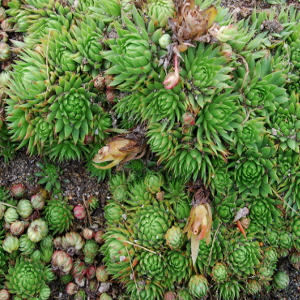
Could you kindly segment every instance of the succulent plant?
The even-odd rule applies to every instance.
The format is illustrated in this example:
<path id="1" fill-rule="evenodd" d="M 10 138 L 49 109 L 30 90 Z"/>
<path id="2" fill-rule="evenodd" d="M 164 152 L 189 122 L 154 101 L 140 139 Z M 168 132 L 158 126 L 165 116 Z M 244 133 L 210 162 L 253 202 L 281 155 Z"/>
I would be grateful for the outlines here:
<path id="1" fill-rule="evenodd" d="M 138 211 L 133 219 L 134 224 L 133 231 L 137 240 L 137 243 L 142 245 L 146 247 L 157 249 L 161 248 L 164 241 L 164 237 L 170 225 L 171 221 L 169 218 L 169 215 L 166 209 L 162 204 L 157 202 L 153 202 L 152 205 L 146 205 L 143 210 Z"/>
<path id="2" fill-rule="evenodd" d="M 12 196 L 17 198 L 21 198 L 24 194 L 26 190 L 26 189 L 23 183 L 16 183 L 12 185 L 10 189 Z"/>
<path id="3" fill-rule="evenodd" d="M 11 55 L 11 50 L 10 46 L 6 43 L 2 42 L 0 42 L 0 61 L 5 61 L 9 59 Z"/>
<path id="4" fill-rule="evenodd" d="M 110 297 L 107 293 L 102 293 L 99 299 L 100 300 L 111 300 L 114 298 Z"/>
<path id="5" fill-rule="evenodd" d="M 18 250 L 19 246 L 19 241 L 17 237 L 10 235 L 8 235 L 4 240 L 2 245 L 3 249 L 4 250 L 9 253 L 11 253 L 17 250 Z"/>
<path id="6" fill-rule="evenodd" d="M 283 271 L 278 271 L 274 274 L 273 279 L 273 284 L 275 288 L 280 290 L 281 289 L 285 289 L 289 284 L 289 278 L 288 274 L 287 274 Z"/>
<path id="7" fill-rule="evenodd" d="M 47 236 L 48 232 L 48 225 L 44 220 L 40 219 L 37 219 L 31 222 L 27 231 L 28 238 L 33 242 L 35 243 L 40 241 Z"/>
<path id="8" fill-rule="evenodd" d="M 260 249 L 258 242 L 254 241 L 251 242 L 247 241 L 240 237 L 238 241 L 229 246 L 229 256 L 228 256 L 230 263 L 230 267 L 234 273 L 240 276 L 250 276 L 251 274 L 255 274 L 254 268 L 259 267 L 261 258 Z"/>
<path id="9" fill-rule="evenodd" d="M 109 274 L 108 274 L 105 266 L 104 265 L 102 266 L 97 267 L 96 272 L 96 277 L 98 281 L 102 282 L 106 282 L 108 279 L 109 278 Z"/>
<path id="10" fill-rule="evenodd" d="M 157 1 L 153 0 L 149 0 L 147 4 L 147 14 L 153 22 L 156 27 L 164 27 L 168 24 L 167 23 L 169 17 L 173 17 L 175 12 L 175 7 L 173 1 L 169 0 L 161 0 Z"/>
<path id="11" fill-rule="evenodd" d="M 86 216 L 86 211 L 83 205 L 79 204 L 75 206 L 73 210 L 75 218 L 81 220 L 85 218 Z"/>
<path id="12" fill-rule="evenodd" d="M 121 281 L 127 281 L 128 277 L 131 272 L 131 266 L 135 266 L 137 263 L 137 261 L 134 257 L 135 252 L 134 247 L 129 243 L 133 243 L 131 241 L 130 233 L 126 230 L 122 228 L 115 228 L 111 229 L 109 228 L 103 237 L 105 241 L 104 245 L 101 247 L 101 251 L 104 256 L 103 262 L 105 262 L 107 269 L 108 274 L 112 275 L 112 277 Z M 126 241 L 131 242 L 126 244 Z"/>
<path id="13" fill-rule="evenodd" d="M 30 201 L 33 208 L 38 210 L 42 210 L 43 209 L 45 205 L 45 201 L 44 197 L 40 194 L 36 194 L 32 196 L 31 197 Z"/>
<path id="14" fill-rule="evenodd" d="M 93 263 L 95 258 L 97 255 L 99 250 L 99 246 L 96 241 L 95 242 L 92 238 L 91 240 L 87 240 L 82 250 L 83 250 L 84 256 L 84 261 L 89 264 L 91 264 Z"/>
<path id="15" fill-rule="evenodd" d="M 53 273 L 40 262 L 36 261 L 32 261 L 28 260 L 23 257 L 21 257 L 17 260 L 15 265 L 10 267 L 6 276 L 7 281 L 6 285 L 10 293 L 14 294 L 21 299 L 48 299 L 50 296 L 50 288 L 46 284 L 54 279 Z"/>
<path id="16" fill-rule="evenodd" d="M 207 294 L 208 290 L 208 282 L 206 278 L 202 275 L 193 275 L 190 279 L 188 285 L 189 292 L 190 292 L 192 296 L 197 297 L 203 297 Z"/>
<path id="17" fill-rule="evenodd" d="M 58 190 L 60 189 L 60 183 L 59 178 L 61 174 L 62 176 L 62 172 L 59 166 L 56 166 L 49 163 L 44 164 L 40 162 L 37 163 L 38 167 L 42 169 L 42 172 L 38 172 L 34 175 L 42 178 L 37 182 L 40 184 L 46 184 L 45 189 L 48 191 L 52 191 L 54 188 Z"/>
<path id="18" fill-rule="evenodd" d="M 20 250 L 22 254 L 26 256 L 31 254 L 34 250 L 36 245 L 35 242 L 31 241 L 28 236 L 27 234 L 23 234 L 19 239 L 20 247 L 19 245 L 19 250 Z"/>
<path id="19" fill-rule="evenodd" d="M 72 269 L 73 265 L 73 263 L 72 259 L 66 252 L 62 251 L 55 251 L 53 254 L 51 264 L 52 262 L 52 267 L 54 271 L 58 270 L 61 275 L 64 275 L 69 274 Z"/>
<path id="20" fill-rule="evenodd" d="M 246 292 L 253 295 L 258 294 L 261 290 L 262 288 L 260 284 L 257 280 L 253 279 L 252 279 L 248 280 L 248 281 L 246 285 Z"/>
<path id="21" fill-rule="evenodd" d="M 184 235 L 179 227 L 172 226 L 166 233 L 165 237 L 166 241 L 166 243 L 171 249 L 175 250 L 179 249 L 183 246 L 184 242 Z"/>
<path id="22" fill-rule="evenodd" d="M 17 207 L 17 211 L 21 217 L 25 219 L 30 216 L 33 210 L 33 209 L 29 200 L 23 199 L 21 199 L 18 203 Z"/>
<path id="23" fill-rule="evenodd" d="M 109 85 L 114 86 L 123 91 L 128 91 L 135 90 L 143 84 L 145 80 L 151 78 L 154 74 L 153 67 L 157 66 L 158 62 L 154 55 L 156 55 L 157 49 L 156 45 L 149 39 L 145 23 L 134 6 L 133 9 L 133 17 L 134 23 L 124 14 L 122 15 L 122 19 L 127 28 L 126 30 L 121 29 L 117 22 L 116 27 L 118 39 L 108 39 L 106 42 L 112 50 L 102 52 L 103 57 L 114 64 L 114 65 L 106 71 L 106 74 L 111 74 L 115 75 L 113 82 Z M 154 29 L 151 33 L 155 36 Z M 139 30 L 135 27 L 138 26 Z"/>
<path id="24" fill-rule="evenodd" d="M 4 218 L 5 222 L 10 224 L 15 221 L 19 218 L 19 215 L 16 208 L 10 207 L 8 207 L 5 212 L 4 214 Z"/>
<path id="25" fill-rule="evenodd" d="M 226 281 L 228 278 L 228 269 L 225 264 L 220 263 L 218 263 L 213 267 L 212 272 L 212 276 L 213 280 L 219 283 Z"/>
<path id="26" fill-rule="evenodd" d="M 69 295 L 73 295 L 77 293 L 78 289 L 78 285 L 72 282 L 69 282 L 66 287 L 66 293 Z"/>
<path id="27" fill-rule="evenodd" d="M 228 300 L 239 299 L 240 293 L 240 292 L 242 288 L 241 284 L 235 281 L 226 281 L 228 282 L 220 283 L 217 287 L 217 291 L 219 296 L 224 300 Z"/>
<path id="28" fill-rule="evenodd" d="M 74 278 L 78 278 L 80 282 L 84 276 L 85 276 L 87 268 L 84 262 L 80 261 L 81 260 L 76 260 L 73 264 L 72 271 L 71 269 L 71 274 L 73 277 Z"/>
<path id="29" fill-rule="evenodd" d="M 67 199 L 60 199 L 62 198 L 54 199 L 54 198 L 49 201 L 48 201 L 44 211 L 45 213 L 45 218 L 49 226 L 49 228 L 53 233 L 53 234 L 57 233 L 61 233 L 67 230 L 68 230 L 72 223 L 73 216 L 71 211 L 73 207 L 72 206 L 67 204 Z"/>

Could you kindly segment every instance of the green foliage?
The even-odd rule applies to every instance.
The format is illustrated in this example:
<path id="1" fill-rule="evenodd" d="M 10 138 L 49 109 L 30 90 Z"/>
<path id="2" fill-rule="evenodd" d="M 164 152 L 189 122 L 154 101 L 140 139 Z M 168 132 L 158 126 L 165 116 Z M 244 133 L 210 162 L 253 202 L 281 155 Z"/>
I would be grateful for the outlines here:
<path id="1" fill-rule="evenodd" d="M 38 165 L 42 170 L 42 172 L 35 173 L 35 176 L 41 177 L 41 179 L 37 182 L 40 184 L 46 184 L 45 189 L 49 192 L 55 190 L 53 189 L 60 190 L 61 185 L 59 179 L 59 178 L 62 174 L 62 172 L 59 166 L 56 166 L 49 163 L 44 164 L 39 162 Z"/>

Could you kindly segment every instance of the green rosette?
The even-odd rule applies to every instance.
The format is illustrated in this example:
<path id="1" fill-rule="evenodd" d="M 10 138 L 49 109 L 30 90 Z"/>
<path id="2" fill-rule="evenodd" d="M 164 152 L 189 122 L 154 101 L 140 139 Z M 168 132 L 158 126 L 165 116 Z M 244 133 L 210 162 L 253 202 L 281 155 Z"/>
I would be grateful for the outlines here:
<path id="1" fill-rule="evenodd" d="M 209 288 L 207 279 L 202 275 L 193 275 L 190 279 L 188 285 L 189 293 L 190 291 L 191 295 L 198 298 L 199 297 L 205 297 L 207 293 Z"/>
<path id="2" fill-rule="evenodd" d="M 190 277 L 192 273 L 192 262 L 190 257 L 184 252 L 180 252 L 174 250 L 166 251 L 166 252 L 164 256 L 166 264 L 167 276 L 166 283 L 169 288 L 171 288 L 175 282 L 181 283 L 182 282 L 187 282 Z"/>
<path id="3" fill-rule="evenodd" d="M 147 9 L 146 7 L 147 14 L 153 22 L 156 27 L 165 27 L 167 24 L 168 18 L 174 17 L 175 12 L 175 8 L 174 4 L 172 0 L 148 0 L 147 3 Z"/>
<path id="4" fill-rule="evenodd" d="M 129 281 L 130 276 L 132 269 L 138 262 L 134 255 L 135 255 L 135 250 L 131 243 L 133 242 L 131 237 L 132 233 L 122 228 L 109 228 L 103 237 L 105 243 L 100 249 L 100 250 L 104 256 L 103 260 L 106 265 L 108 274 L 112 275 L 114 279 L 117 279 L 122 282 L 125 282 Z"/>
<path id="5" fill-rule="evenodd" d="M 137 266 L 136 267 L 137 272 L 140 277 L 145 277 L 150 279 L 154 281 L 158 281 L 159 282 L 165 279 L 165 262 L 161 256 L 153 253 L 151 252 L 142 252 L 139 258 L 139 261 Z"/>
<path id="6" fill-rule="evenodd" d="M 137 89 L 144 84 L 144 81 L 149 79 L 154 76 L 155 72 L 154 69 L 157 65 L 158 62 L 155 56 L 157 49 L 155 44 L 149 39 L 145 24 L 142 17 L 139 14 L 135 7 L 133 7 L 133 22 L 124 14 L 122 14 L 122 20 L 125 25 L 126 23 L 126 30 L 122 29 L 120 25 L 116 22 L 116 30 L 118 35 L 118 39 L 110 39 L 105 42 L 111 50 L 101 52 L 104 58 L 112 63 L 112 67 L 106 70 L 106 74 L 116 75 L 110 86 L 115 86 L 122 91 L 132 91 Z"/>
<path id="7" fill-rule="evenodd" d="M 72 224 L 72 219 L 73 221 L 74 217 L 72 213 L 73 206 L 67 204 L 67 198 L 63 199 L 58 199 L 52 198 L 52 199 L 48 201 L 44 211 L 46 221 L 47 221 L 49 228 L 52 232 L 53 234 L 58 233 L 62 233 L 68 230 Z"/>
<path id="8" fill-rule="evenodd" d="M 10 293 L 14 294 L 22 299 L 48 299 L 50 296 L 50 287 L 46 286 L 46 282 L 54 279 L 52 272 L 52 275 L 47 271 L 42 263 L 38 261 L 32 261 L 28 260 L 23 257 L 21 257 L 17 260 L 15 265 L 10 267 L 6 276 L 7 281 L 6 285 Z"/>
<path id="9" fill-rule="evenodd" d="M 262 257 L 261 256 L 261 250 L 258 241 L 249 241 L 242 237 L 239 237 L 236 241 L 228 246 L 228 250 L 229 254 L 227 259 L 229 267 L 232 272 L 238 276 L 242 278 L 249 277 L 255 274 L 255 270 L 260 266 Z"/>
<path id="10" fill-rule="evenodd" d="M 162 249 L 164 246 L 164 237 L 172 221 L 169 213 L 164 206 L 156 201 L 155 201 L 150 205 L 145 205 L 142 210 L 138 210 L 133 217 L 133 231 L 138 244 L 148 248 L 157 249 Z"/>
<path id="11" fill-rule="evenodd" d="M 221 263 L 216 263 L 212 270 L 212 277 L 215 282 L 220 283 L 228 280 L 229 274 L 228 275 L 228 270 L 227 266 Z"/>
<path id="12" fill-rule="evenodd" d="M 281 290 L 287 288 L 287 287 L 289 284 L 289 277 L 287 273 L 283 271 L 278 271 L 274 274 L 273 281 L 273 286 L 277 289 Z"/>
<path id="13" fill-rule="evenodd" d="M 230 300 L 239 299 L 240 295 L 240 292 L 243 288 L 241 284 L 236 281 L 232 280 L 227 282 L 221 283 L 216 287 L 217 292 L 221 299 L 226 300 Z"/>

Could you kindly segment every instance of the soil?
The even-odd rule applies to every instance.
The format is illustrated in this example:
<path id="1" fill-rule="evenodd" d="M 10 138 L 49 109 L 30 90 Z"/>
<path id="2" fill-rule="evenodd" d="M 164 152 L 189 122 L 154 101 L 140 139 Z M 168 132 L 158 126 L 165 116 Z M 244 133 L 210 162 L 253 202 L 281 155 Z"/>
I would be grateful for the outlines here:
<path id="1" fill-rule="evenodd" d="M 105 221 L 103 212 L 103 208 L 109 195 L 107 182 L 98 182 L 96 178 L 91 177 L 87 171 L 83 161 L 73 161 L 64 163 L 53 163 L 62 170 L 62 174 L 59 179 L 61 183 L 61 188 L 71 205 L 83 204 L 86 199 L 91 196 L 98 197 L 101 206 L 93 212 L 90 219 L 86 218 L 84 222 L 75 220 L 72 230 L 79 232 L 84 228 L 92 225 L 98 229 L 105 229 Z M 26 196 L 30 197 L 31 193 L 30 188 L 37 187 L 39 178 L 34 174 L 41 171 L 37 164 L 39 162 L 44 162 L 43 158 L 35 156 L 30 157 L 22 150 L 17 152 L 16 156 L 8 163 L 4 163 L 3 158 L 0 158 L 0 186 L 10 187 L 14 183 L 24 182 L 29 188 Z M 277 291 L 273 290 L 269 291 L 263 290 L 259 295 L 253 296 L 241 295 L 240 299 L 248 300 L 252 299 L 259 300 L 270 300 L 274 299 L 281 300 L 295 300 L 300 299 L 300 264 L 293 265 L 285 258 L 278 263 L 278 270 L 283 270 L 288 273 L 290 280 L 290 284 L 285 290 Z M 235 13 L 237 21 L 250 15 L 255 6 L 263 9 L 268 9 L 272 6 L 265 1 L 251 1 L 245 0 L 241 1 L 229 0 L 223 0 L 221 3 Z M 51 292 L 50 300 L 59 299 L 74 299 L 74 297 L 66 295 L 65 286 L 58 279 L 50 284 Z M 118 296 L 125 293 L 124 288 L 119 284 L 111 282 L 108 292 L 114 299 L 118 299 Z M 10 37 L 16 40 L 22 40 L 22 36 L 11 32 Z M 99 293 L 89 294 L 87 299 L 99 299 Z M 297 1 L 287 1 L 287 4 L 291 4 L 300 9 L 300 3 Z M 212 293 L 206 299 L 216 300 L 217 296 Z M 101 264 L 101 253 L 97 256 L 98 264 Z M 2 63 L 2 70 L 7 64 Z M 16 57 L 15 53 L 12 58 L 12 62 Z"/>

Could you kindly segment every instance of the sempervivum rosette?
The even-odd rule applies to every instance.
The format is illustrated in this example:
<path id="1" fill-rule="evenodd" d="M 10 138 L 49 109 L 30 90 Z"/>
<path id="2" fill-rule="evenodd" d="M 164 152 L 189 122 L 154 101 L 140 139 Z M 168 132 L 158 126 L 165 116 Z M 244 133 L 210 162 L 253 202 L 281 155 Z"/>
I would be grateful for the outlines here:
<path id="1" fill-rule="evenodd" d="M 181 252 L 173 250 L 169 250 L 168 252 L 167 250 L 164 256 L 166 264 L 166 269 L 167 275 L 166 284 L 171 288 L 175 281 L 176 282 L 180 283 L 181 282 L 186 282 L 190 278 L 192 271 L 192 261 L 188 254 L 184 252 Z"/>
<path id="2" fill-rule="evenodd" d="M 273 280 L 273 284 L 276 289 L 285 289 L 289 284 L 289 278 L 288 274 L 287 274 L 283 271 L 277 271 L 274 275 Z"/>
<path id="3" fill-rule="evenodd" d="M 280 140 L 280 148 L 285 149 L 288 147 L 297 152 L 299 152 L 300 126 L 300 110 L 299 95 L 297 95 L 293 92 L 290 97 L 288 101 L 282 104 L 275 112 L 271 113 L 270 118 L 270 125 L 271 129 L 269 130 L 272 135 L 276 138 Z"/>
<path id="4" fill-rule="evenodd" d="M 7 107 L 7 119 L 12 136 L 12 140 L 17 141 L 21 141 L 18 148 L 28 144 L 28 151 L 33 154 L 34 150 L 34 146 L 40 141 L 35 140 L 35 136 L 31 137 L 34 133 L 35 125 L 30 123 L 36 117 L 35 113 L 40 114 L 40 111 L 46 109 L 47 105 L 44 100 L 47 99 L 50 93 L 51 86 L 55 80 L 54 74 L 48 74 L 45 60 L 39 53 L 28 50 L 20 56 L 22 60 L 17 61 L 14 67 L 14 72 L 11 73 L 10 87 L 7 91 L 11 99 L 6 99 Z M 52 132 L 47 137 L 51 138 Z"/>
<path id="5" fill-rule="evenodd" d="M 202 275 L 193 275 L 190 279 L 188 285 L 189 292 L 195 297 L 202 297 L 206 296 L 207 293 L 209 288 L 207 279 Z"/>
<path id="6" fill-rule="evenodd" d="M 147 14 L 151 19 L 154 23 L 155 26 L 160 27 L 165 27 L 169 18 L 174 16 L 175 12 L 175 8 L 174 3 L 172 0 L 148 0 L 147 9 Z"/>
<path id="7" fill-rule="evenodd" d="M 119 24 L 115 24 L 119 39 L 111 39 L 106 41 L 106 42 L 112 50 L 102 52 L 103 57 L 107 60 L 113 63 L 112 67 L 106 71 L 106 74 L 111 74 L 115 75 L 113 82 L 109 85 L 114 86 L 123 91 L 130 91 L 135 90 L 144 83 L 145 80 L 151 78 L 154 74 L 153 68 L 157 65 L 157 61 L 153 54 L 157 52 L 155 44 L 149 39 L 145 24 L 142 18 L 137 11 L 135 7 L 133 7 L 133 17 L 134 23 L 127 18 L 125 14 L 122 15 L 122 21 L 126 24 L 127 30 L 121 29 Z"/>
<path id="8" fill-rule="evenodd" d="M 164 241 L 164 237 L 171 223 L 170 215 L 166 208 L 160 203 L 155 201 L 150 205 L 146 205 L 141 209 L 137 211 L 133 218 L 133 231 L 138 244 L 155 249 L 159 249 L 163 247 Z"/>
<path id="9" fill-rule="evenodd" d="M 166 243 L 171 249 L 176 250 L 180 249 L 183 245 L 185 240 L 185 236 L 180 228 L 180 227 L 171 226 L 173 227 L 169 228 L 165 236 L 166 242 Z"/>
<path id="10" fill-rule="evenodd" d="M 148 280 L 144 278 L 137 278 L 135 282 L 135 280 L 130 280 L 126 285 L 127 294 L 128 293 L 130 293 L 130 299 L 135 300 L 143 299 L 147 300 L 156 299 L 154 300 L 163 299 L 163 288 L 161 284 L 155 281 Z"/>
<path id="11" fill-rule="evenodd" d="M 134 248 L 131 244 L 132 242 L 131 233 L 123 228 L 114 228 L 107 230 L 103 237 L 105 242 L 100 250 L 104 256 L 103 262 L 105 262 L 107 267 L 107 272 L 115 278 L 121 281 L 128 281 L 130 275 L 132 270 L 130 269 L 137 264 L 137 260 L 134 257 L 135 252 Z"/>
<path id="12" fill-rule="evenodd" d="M 237 282 L 232 280 L 233 281 L 223 282 L 225 283 L 220 283 L 216 288 L 221 299 L 226 300 L 228 300 L 239 299 L 240 293 L 241 289 L 242 291 L 242 286 L 241 284 Z"/>
<path id="13" fill-rule="evenodd" d="M 137 273 L 138 271 L 138 276 L 143 277 L 145 277 L 151 279 L 151 280 L 160 282 L 160 281 L 164 280 L 166 275 L 165 270 L 166 265 L 164 259 L 159 255 L 149 252 L 142 252 L 139 258 L 139 261 L 136 267 Z"/>
<path id="14" fill-rule="evenodd" d="M 255 274 L 255 268 L 259 267 L 261 258 L 259 242 L 255 241 L 248 241 L 243 236 L 239 236 L 235 243 L 228 244 L 228 260 L 229 266 L 232 272 L 234 272 L 237 276 L 244 277 L 249 277 Z"/>
<path id="15" fill-rule="evenodd" d="M 54 121 L 55 125 L 54 130 L 57 135 L 58 133 L 58 140 L 61 141 L 70 137 L 71 137 L 75 144 L 79 140 L 83 141 L 86 135 L 88 134 L 91 127 L 91 120 L 93 119 L 93 115 L 91 108 L 90 98 L 96 97 L 96 95 L 92 92 L 87 91 L 88 85 L 89 77 L 77 75 L 70 73 L 66 73 L 65 77 L 60 77 L 58 86 L 54 86 L 55 95 L 54 95 L 47 101 L 52 104 L 49 108 L 50 112 L 47 118 L 48 123 Z"/>
<path id="16" fill-rule="evenodd" d="M 76 21 L 77 25 L 71 26 L 70 31 L 70 35 L 69 42 L 71 45 L 70 50 L 75 53 L 71 57 L 75 61 L 81 65 L 81 69 L 86 72 L 92 69 L 99 69 L 102 64 L 102 56 L 100 52 L 103 48 L 101 43 L 99 41 L 103 39 L 102 30 L 105 26 L 103 22 L 100 18 L 97 19 L 85 14 L 81 19 Z"/>
<path id="17" fill-rule="evenodd" d="M 276 151 L 276 147 L 273 141 L 266 135 L 262 140 L 256 144 L 256 148 L 251 148 L 246 151 L 242 157 L 236 155 L 231 157 L 232 161 L 229 165 L 229 167 L 235 167 L 234 176 L 239 193 L 241 193 L 243 199 L 249 192 L 255 196 L 261 195 L 263 197 L 268 197 L 268 195 L 272 193 L 271 186 L 273 182 L 278 180 L 275 170 L 276 162 L 274 158 Z"/>
<path id="18" fill-rule="evenodd" d="M 9 59 L 11 55 L 11 51 L 10 47 L 7 43 L 1 42 L 0 43 L 0 61 L 4 61 Z"/>
<path id="19" fill-rule="evenodd" d="M 215 198 L 215 202 L 217 209 L 218 214 L 221 221 L 227 223 L 228 223 L 233 220 L 234 216 L 234 210 L 236 207 L 236 202 L 237 194 L 235 193 L 233 193 L 229 196 L 225 196 L 225 198 L 222 197 L 224 196 L 216 196 Z"/>
<path id="20" fill-rule="evenodd" d="M 286 91 L 282 86 L 284 85 L 286 78 L 284 72 L 277 70 L 270 56 L 266 56 L 257 62 L 253 58 L 249 58 L 248 61 L 249 71 L 246 71 L 244 65 L 236 69 L 235 76 L 236 82 L 235 89 L 241 91 L 242 89 L 246 99 L 240 99 L 241 102 L 245 101 L 249 109 L 254 109 L 254 115 L 258 117 L 264 117 L 268 116 L 270 112 L 274 112 L 281 104 L 286 102 L 288 99 Z M 275 71 L 272 71 L 274 67 Z"/>
<path id="21" fill-rule="evenodd" d="M 42 300 L 50 298 L 50 288 L 45 283 L 54 279 L 54 274 L 48 270 L 41 262 L 37 261 L 32 261 L 28 260 L 21 256 L 17 261 L 15 265 L 10 267 L 8 273 L 6 276 L 7 281 L 6 285 L 10 293 L 14 294 L 20 299 L 38 299 Z"/>
<path id="22" fill-rule="evenodd" d="M 49 226 L 49 228 L 53 233 L 53 234 L 57 233 L 61 233 L 67 230 L 68 230 L 72 223 L 73 218 L 72 209 L 73 207 L 67 203 L 67 198 L 65 199 L 56 199 L 54 198 L 49 201 L 48 202 L 46 206 L 44 211 L 45 213 L 45 218 Z"/>
<path id="23" fill-rule="evenodd" d="M 265 227 L 268 227 L 273 221 L 276 222 L 277 218 L 282 214 L 276 206 L 276 205 L 280 205 L 283 201 L 276 199 L 269 198 L 271 197 L 265 198 L 259 197 L 255 198 L 249 197 L 246 201 L 251 203 L 248 207 L 250 211 L 250 213 L 249 217 L 255 222 Z"/>
<path id="24" fill-rule="evenodd" d="M 215 263 L 218 259 L 219 260 L 223 258 L 223 251 L 221 247 L 221 243 L 224 238 L 223 238 L 221 234 L 218 234 L 217 237 L 213 245 L 211 242 L 207 245 L 206 241 L 204 239 L 200 240 L 198 256 L 196 262 L 196 264 L 200 272 L 204 272 L 206 269 L 211 270 L 211 268 Z M 207 257 L 211 257 L 208 260 Z"/>
<path id="25" fill-rule="evenodd" d="M 226 281 L 228 278 L 229 277 L 228 270 L 227 266 L 221 263 L 218 263 L 213 267 L 212 272 L 212 277 L 215 282 L 220 283 Z"/>
<path id="26" fill-rule="evenodd" d="M 261 287 L 262 288 L 260 283 L 257 280 L 251 279 L 247 281 L 246 286 L 246 290 L 247 294 L 251 294 L 253 295 L 257 294 L 261 291 Z"/>

